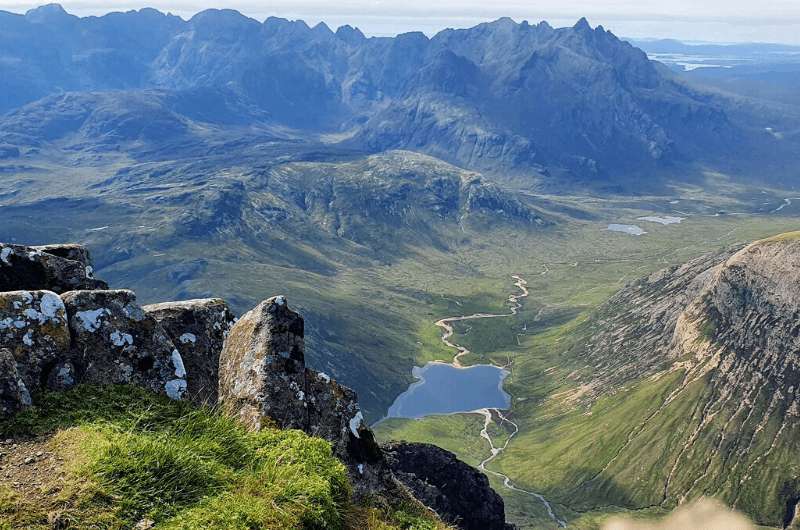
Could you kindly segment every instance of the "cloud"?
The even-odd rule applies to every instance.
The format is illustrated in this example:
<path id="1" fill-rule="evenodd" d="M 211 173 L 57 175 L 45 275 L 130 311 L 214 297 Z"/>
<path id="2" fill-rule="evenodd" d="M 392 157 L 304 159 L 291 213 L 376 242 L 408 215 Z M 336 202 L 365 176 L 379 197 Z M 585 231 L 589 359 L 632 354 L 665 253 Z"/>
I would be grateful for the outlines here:
<path id="1" fill-rule="evenodd" d="M 630 518 L 616 517 L 610 520 L 603 526 L 603 530 L 683 530 L 692 529 L 715 530 L 755 530 L 755 526 L 743 515 L 728 508 L 717 500 L 703 498 L 691 504 L 679 507 L 666 517 L 658 521 L 644 522 Z"/>
<path id="2" fill-rule="evenodd" d="M 97 15 L 116 10 L 127 10 L 150 6 L 188 18 L 197 12 L 210 7 L 236 9 L 247 15 L 260 20 L 272 15 L 295 19 L 303 19 L 312 25 L 323 20 L 333 27 L 344 24 L 359 26 L 366 34 L 383 35 L 419 30 L 431 35 L 447 27 L 467 27 L 503 16 L 534 22 L 545 20 L 556 26 L 571 25 L 584 15 L 594 24 L 601 24 L 620 35 L 632 37 L 672 37 L 687 40 L 748 41 L 776 41 L 800 44 L 800 34 L 795 30 L 800 24 L 800 3 L 796 0 L 701 0 L 539 0 L 535 2 L 528 0 L 440 0 L 433 3 L 427 0 L 340 0 L 333 2 L 326 0 L 165 0 L 61 0 L 63 6 L 69 11 L 79 15 Z M 46 1 L 0 0 L 0 9 L 22 12 Z"/>

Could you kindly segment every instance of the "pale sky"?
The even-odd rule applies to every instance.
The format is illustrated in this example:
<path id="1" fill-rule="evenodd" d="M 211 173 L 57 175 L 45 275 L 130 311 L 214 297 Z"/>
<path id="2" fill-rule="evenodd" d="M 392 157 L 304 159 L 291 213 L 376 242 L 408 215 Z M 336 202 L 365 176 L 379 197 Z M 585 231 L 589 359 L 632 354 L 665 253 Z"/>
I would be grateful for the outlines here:
<path id="1" fill-rule="evenodd" d="M 601 24 L 618 35 L 633 38 L 651 37 L 655 38 L 670 37 L 685 40 L 731 42 L 780 42 L 800 45 L 800 0 L 474 0 L 338 0 L 334 2 L 319 0 L 113 0 L 104 2 L 92 0 L 64 1 L 60 3 L 70 12 L 79 15 L 94 15 L 115 11 L 152 7 L 188 18 L 195 13 L 209 7 L 236 9 L 249 16 L 261 20 L 271 15 L 294 19 L 300 18 L 312 25 L 322 20 L 333 28 L 343 24 L 358 26 L 368 35 L 393 35 L 404 31 L 420 30 L 430 35 L 445 27 L 468 27 L 480 22 L 508 16 L 518 21 L 527 20 L 532 23 L 545 20 L 556 26 L 572 25 L 580 16 L 586 16 L 592 25 Z M 18 0 L 0 0 L 0 9 L 21 13 L 41 3 L 22 2 Z"/>

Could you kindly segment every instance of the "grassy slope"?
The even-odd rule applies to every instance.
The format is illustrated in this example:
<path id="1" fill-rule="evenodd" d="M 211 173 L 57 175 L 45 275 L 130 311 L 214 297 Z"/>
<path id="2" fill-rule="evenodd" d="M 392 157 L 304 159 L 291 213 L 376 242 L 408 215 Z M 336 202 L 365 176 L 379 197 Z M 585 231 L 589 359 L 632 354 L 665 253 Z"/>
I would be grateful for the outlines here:
<path id="1" fill-rule="evenodd" d="M 532 295 L 517 318 L 485 320 L 458 327 L 455 341 L 475 351 L 474 360 L 491 359 L 504 365 L 509 357 L 515 361 L 505 388 L 514 395 L 513 416 L 522 429 L 507 451 L 489 466 L 510 476 L 519 486 L 546 494 L 576 528 L 596 528 L 607 515 L 624 509 L 635 509 L 643 518 L 664 512 L 660 504 L 664 477 L 637 473 L 638 462 L 645 468 L 668 465 L 660 460 L 662 451 L 676 451 L 662 435 L 671 431 L 688 429 L 685 419 L 691 416 L 694 397 L 700 397 L 703 389 L 698 385 L 684 399 L 660 416 L 658 429 L 644 435 L 640 444 L 627 453 L 623 463 L 610 470 L 615 478 L 576 493 L 575 487 L 598 472 L 624 443 L 628 435 L 652 412 L 658 397 L 668 393 L 675 383 L 674 376 L 654 383 L 646 382 L 598 402 L 591 411 L 574 409 L 551 396 L 574 386 L 569 376 L 572 370 L 585 368 L 569 357 L 568 349 L 580 324 L 593 309 L 628 281 L 666 266 L 732 243 L 750 241 L 798 227 L 797 217 L 751 216 L 690 217 L 680 225 L 661 226 L 634 220 L 640 213 L 633 209 L 620 216 L 622 221 L 645 226 L 649 233 L 639 238 L 603 232 L 589 225 L 573 225 L 570 230 L 541 236 L 534 255 L 523 245 L 513 246 L 531 261 L 523 263 L 511 257 L 504 270 L 524 275 Z M 470 461 L 477 460 L 467 431 L 452 427 L 458 421 L 449 416 L 418 421 L 398 420 L 382 423 L 377 430 L 380 437 L 442 442 Z M 496 485 L 506 499 L 510 519 L 524 527 L 545 528 L 553 525 L 535 509 L 536 501 Z M 499 292 L 492 310 L 513 288 L 509 279 Z M 451 311 L 435 315 L 439 317 L 461 313 Z M 458 300 L 456 289 L 447 296 Z M 773 454 L 775 465 L 783 458 Z M 442 431 L 449 431 L 452 436 L 443 438 Z M 433 341 L 440 335 L 431 331 Z"/>
<path id="2" fill-rule="evenodd" d="M 38 487 L 16 481 L 0 485 L 0 528 L 129 528 L 143 520 L 151 520 L 158 529 L 206 529 L 365 528 L 386 530 L 403 528 L 444 529 L 416 507 L 387 512 L 352 504 L 345 466 L 333 457 L 328 443 L 296 431 L 266 430 L 256 433 L 247 432 L 236 423 L 209 410 L 170 401 L 136 388 L 124 387 L 80 387 L 67 393 L 43 395 L 35 407 L 0 425 L 2 437 L 14 436 L 22 447 L 32 436 L 46 451 L 54 453 L 60 469 L 43 469 Z M 14 468 L 11 473 L 24 473 L 37 467 L 34 462 Z"/>

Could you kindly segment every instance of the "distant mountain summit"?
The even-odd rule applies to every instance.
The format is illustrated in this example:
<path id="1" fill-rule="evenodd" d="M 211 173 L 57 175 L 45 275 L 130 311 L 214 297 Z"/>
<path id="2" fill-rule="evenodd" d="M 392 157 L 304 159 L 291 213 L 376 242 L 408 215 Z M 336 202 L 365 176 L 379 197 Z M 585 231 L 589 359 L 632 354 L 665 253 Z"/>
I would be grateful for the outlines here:
<path id="1" fill-rule="evenodd" d="M 40 98 L 69 91 L 226 91 L 226 99 L 270 117 L 270 122 L 309 134 L 339 132 L 351 147 L 373 151 L 404 149 L 421 151 L 462 166 L 500 174 L 544 176 L 566 174 L 596 180 L 618 179 L 625 176 L 656 178 L 654 172 L 692 166 L 746 174 L 767 164 L 783 170 L 796 151 L 800 117 L 748 102 L 736 101 L 689 88 L 640 50 L 601 27 L 593 28 L 584 17 L 574 27 L 555 29 L 544 22 L 536 25 L 504 18 L 467 29 L 447 29 L 431 38 L 415 31 L 390 38 L 367 38 L 357 29 L 346 25 L 334 31 L 322 23 L 312 28 L 303 22 L 271 17 L 261 23 L 232 10 L 208 9 L 186 20 L 151 9 L 80 18 L 68 14 L 55 3 L 19 15 L 0 11 L 0 50 L 0 111 L 11 112 Z M 189 113 L 198 113 L 196 100 L 181 107 Z M 59 114 L 51 119 L 62 123 L 70 120 Z"/>

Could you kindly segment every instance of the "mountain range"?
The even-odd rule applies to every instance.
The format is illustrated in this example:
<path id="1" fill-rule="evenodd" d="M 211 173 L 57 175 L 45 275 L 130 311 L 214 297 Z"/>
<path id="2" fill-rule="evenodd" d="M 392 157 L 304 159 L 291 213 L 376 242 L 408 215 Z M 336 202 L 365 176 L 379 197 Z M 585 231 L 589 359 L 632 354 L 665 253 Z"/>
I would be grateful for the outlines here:
<path id="1" fill-rule="evenodd" d="M 443 31 L 430 38 L 419 32 L 388 38 L 366 38 L 358 29 L 343 25 L 334 32 L 323 23 L 311 28 L 303 22 L 270 17 L 262 23 L 230 10 L 206 10 L 186 20 L 150 9 L 78 19 L 54 3 L 20 14 L 0 12 L 0 111 L 8 113 L 0 122 L 5 153 L 25 152 L 73 134 L 71 145 L 85 148 L 81 134 L 101 143 L 93 149 L 112 149 L 119 140 L 156 143 L 191 138 L 187 143 L 223 133 L 242 138 L 250 127 L 369 153 L 401 148 L 427 153 L 463 167 L 485 171 L 502 178 L 525 177 L 526 182 L 566 186 L 575 180 L 593 182 L 658 181 L 661 176 L 716 170 L 738 176 L 795 177 L 787 165 L 797 147 L 800 113 L 751 99 L 721 95 L 689 86 L 662 65 L 649 60 L 645 53 L 601 27 L 592 28 L 584 18 L 571 28 L 554 29 L 545 22 L 534 25 L 505 18 L 466 29 Z"/>

